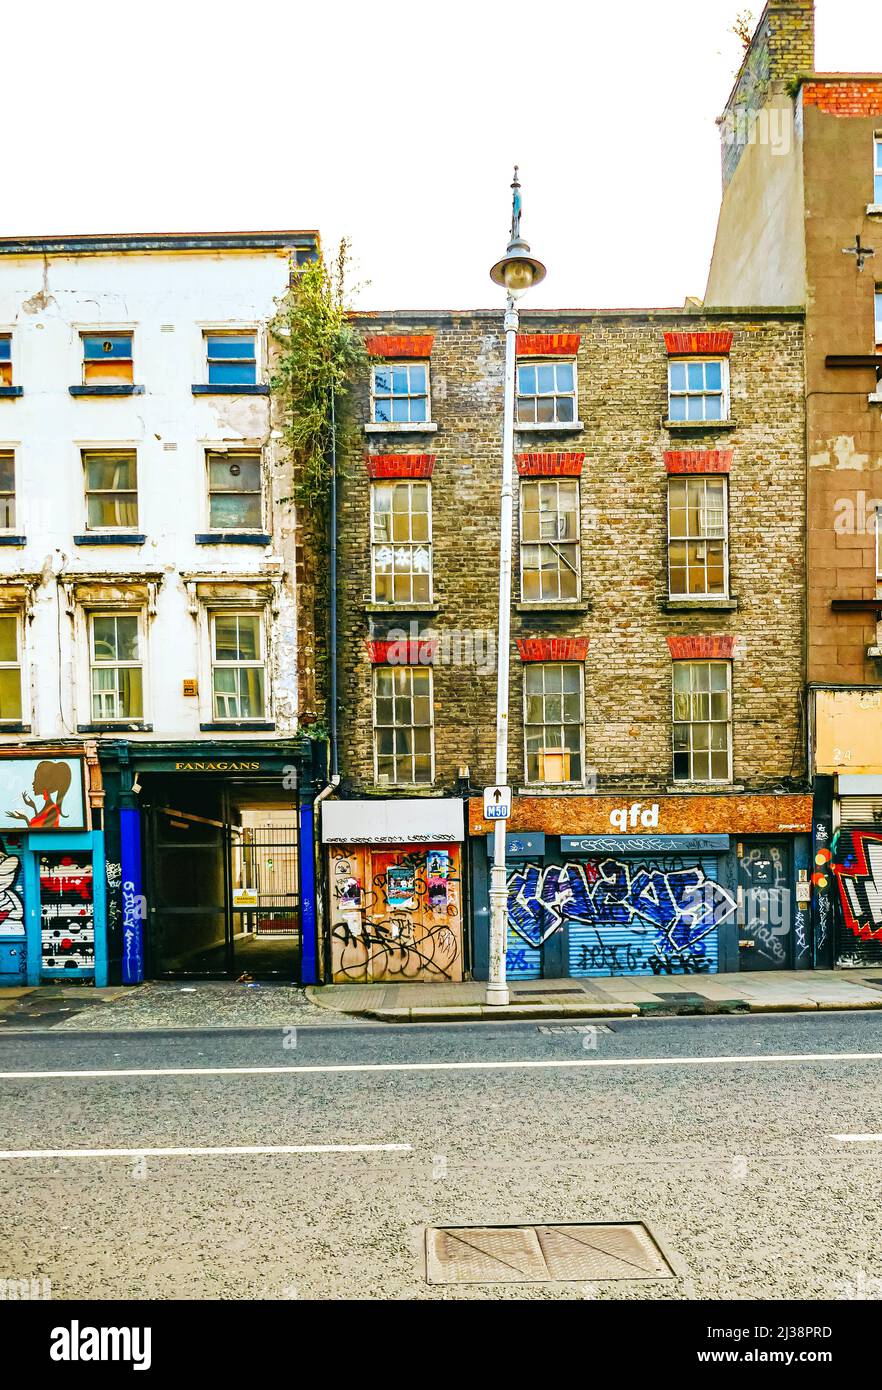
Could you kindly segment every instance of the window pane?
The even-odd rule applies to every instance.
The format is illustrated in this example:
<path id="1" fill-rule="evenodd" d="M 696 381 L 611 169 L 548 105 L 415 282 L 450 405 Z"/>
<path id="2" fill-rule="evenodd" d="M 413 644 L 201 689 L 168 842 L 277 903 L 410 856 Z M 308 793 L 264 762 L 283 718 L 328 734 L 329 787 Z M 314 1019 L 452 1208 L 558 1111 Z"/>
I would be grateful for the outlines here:
<path id="1" fill-rule="evenodd" d="M 378 394 L 388 394 L 391 389 L 391 374 L 387 368 L 383 367 L 376 367 L 374 370 L 374 391 Z"/>
<path id="2" fill-rule="evenodd" d="M 573 422 L 575 417 L 574 412 L 575 401 L 573 397 L 562 397 L 557 400 L 557 417 L 560 422 Z"/>
<path id="3" fill-rule="evenodd" d="M 704 398 L 706 410 L 705 411 L 705 418 L 709 420 L 722 420 L 722 396 L 708 396 Z"/>
<path id="4" fill-rule="evenodd" d="M 208 372 L 208 384 L 229 385 L 251 385 L 256 384 L 256 364 L 252 361 L 210 361 Z"/>
<path id="5" fill-rule="evenodd" d="M 105 490 L 132 491 L 136 488 L 135 477 L 136 463 L 134 455 L 109 454 L 105 455 L 87 454 L 85 458 L 86 472 L 86 485 L 88 490 Z"/>
<path id="6" fill-rule="evenodd" d="M 11 361 L 11 337 L 7 335 L 0 336 L 0 361 Z"/>
<path id="7" fill-rule="evenodd" d="M 231 358 L 238 359 L 255 357 L 255 345 L 256 339 L 254 334 L 206 335 L 207 355 L 211 358 Z"/>
<path id="8" fill-rule="evenodd" d="M 259 492 L 261 485 L 260 458 L 254 455 L 242 456 L 222 456 L 212 455 L 209 459 L 209 485 L 212 491 Z"/>
<path id="9" fill-rule="evenodd" d="M 260 651 L 260 626 L 258 616 L 252 615 L 238 615 L 239 647 L 239 658 L 246 661 L 259 659 Z"/>
<path id="10" fill-rule="evenodd" d="M 0 662 L 14 662 L 18 661 L 17 619 L 12 615 L 0 617 Z"/>
<path id="11" fill-rule="evenodd" d="M 21 675 L 18 668 L 5 668 L 0 671 L 0 720 L 11 720 L 20 721 L 22 716 L 21 685 Z"/>
<path id="12" fill-rule="evenodd" d="M 670 399 L 670 419 L 673 421 L 682 421 L 686 419 L 686 397 L 680 396 L 675 396 Z"/>
<path id="13" fill-rule="evenodd" d="M 427 394 L 427 372 L 425 366 L 411 366 L 409 371 L 410 379 L 409 388 L 411 394 L 418 395 Z"/>
<path id="14" fill-rule="evenodd" d="M 118 673 L 120 696 L 120 717 L 138 719 L 143 718 L 142 681 L 141 667 L 121 668 Z"/>
<path id="15" fill-rule="evenodd" d="M 108 661 L 117 659 L 116 632 L 116 620 L 110 616 L 95 616 L 92 620 L 93 646 L 94 661 Z"/>
<path id="16" fill-rule="evenodd" d="M 532 366 L 522 366 L 518 368 L 518 390 L 521 395 L 533 395 L 536 391 L 536 368 Z"/>
<path id="17" fill-rule="evenodd" d="M 219 661 L 235 661 L 238 657 L 238 640 L 237 617 L 233 615 L 217 615 L 214 620 L 215 650 L 215 658 Z"/>
<path id="18" fill-rule="evenodd" d="M 679 362 L 670 364 L 669 370 L 670 384 L 671 391 L 682 391 L 686 389 L 686 369 L 685 364 Z"/>
<path id="19" fill-rule="evenodd" d="M 133 334 L 87 334 L 82 337 L 84 356 L 85 360 L 131 358 Z"/>
<path id="20" fill-rule="evenodd" d="M 572 363 L 559 363 L 557 366 L 557 388 L 559 392 L 572 392 L 574 388 L 574 372 Z"/>
<path id="21" fill-rule="evenodd" d="M 262 667 L 250 667 L 238 671 L 240 691 L 241 718 L 260 718 L 264 712 L 264 700 L 263 687 L 264 675 Z"/>
<path id="22" fill-rule="evenodd" d="M 391 373 L 393 393 L 404 395 L 408 394 L 408 373 L 406 368 L 393 368 Z"/>
<path id="23" fill-rule="evenodd" d="M 138 618 L 133 615 L 115 617 L 117 646 L 117 656 L 120 661 L 138 661 Z"/>
<path id="24" fill-rule="evenodd" d="M 137 526 L 137 499 L 135 494 L 90 494 L 87 501 L 87 524 L 90 529 L 102 528 L 133 529 Z"/>
<path id="25" fill-rule="evenodd" d="M 704 371 L 703 364 L 699 363 L 689 363 L 687 366 L 687 383 L 689 391 L 697 392 L 702 390 L 704 386 Z"/>
<path id="26" fill-rule="evenodd" d="M 704 364 L 705 374 L 705 385 L 707 390 L 712 391 L 721 391 L 722 387 L 722 364 L 718 361 L 712 361 Z"/>
<path id="27" fill-rule="evenodd" d="M 423 422 L 427 420 L 427 399 L 424 397 L 412 399 L 410 403 L 410 418 L 412 422 Z"/>
<path id="28" fill-rule="evenodd" d="M 240 528 L 256 530 L 260 527 L 262 519 L 261 502 L 260 497 L 252 494 L 236 496 L 221 493 L 210 497 L 209 526 L 219 529 Z"/>

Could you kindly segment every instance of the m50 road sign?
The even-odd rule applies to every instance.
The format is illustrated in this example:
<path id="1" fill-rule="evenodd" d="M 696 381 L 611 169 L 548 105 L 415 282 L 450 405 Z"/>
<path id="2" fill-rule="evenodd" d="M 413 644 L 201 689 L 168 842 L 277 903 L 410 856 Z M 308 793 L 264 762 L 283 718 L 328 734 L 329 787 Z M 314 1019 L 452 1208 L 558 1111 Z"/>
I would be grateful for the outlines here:
<path id="1" fill-rule="evenodd" d="M 488 820 L 504 820 L 509 818 L 511 813 L 512 795 L 510 786 L 497 786 L 484 789 L 484 818 Z"/>

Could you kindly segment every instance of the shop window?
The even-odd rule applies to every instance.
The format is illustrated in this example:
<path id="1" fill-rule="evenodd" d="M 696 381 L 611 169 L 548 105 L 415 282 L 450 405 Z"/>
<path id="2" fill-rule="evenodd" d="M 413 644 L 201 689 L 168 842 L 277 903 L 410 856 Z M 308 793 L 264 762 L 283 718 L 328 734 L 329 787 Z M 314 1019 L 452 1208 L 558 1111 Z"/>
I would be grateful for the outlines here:
<path id="1" fill-rule="evenodd" d="M 376 668 L 374 674 L 374 734 L 376 775 L 378 783 L 416 784 L 432 782 L 434 774 L 432 676 L 430 668 L 385 666 Z"/>
<path id="2" fill-rule="evenodd" d="M 129 332 L 97 333 L 81 333 L 83 352 L 83 384 L 88 385 L 127 385 L 133 383 L 133 334 Z"/>
<path id="3" fill-rule="evenodd" d="M 225 453 L 209 452 L 207 456 L 209 499 L 209 524 L 212 529 L 259 530 L 263 523 L 262 484 L 262 461 L 259 453 Z"/>
<path id="4" fill-rule="evenodd" d="M 9 387 L 13 385 L 12 359 L 12 339 L 11 334 L 0 334 L 0 387 Z"/>
<path id="5" fill-rule="evenodd" d="M 517 420 L 519 424 L 572 424 L 576 422 L 576 365 L 574 360 L 519 362 L 517 368 Z"/>
<path id="6" fill-rule="evenodd" d="M 11 450 L 0 450 L 0 530 L 14 530 L 16 522 L 15 487 L 15 456 Z"/>
<path id="7" fill-rule="evenodd" d="M 82 454 L 85 477 L 86 505 L 87 512 L 86 523 L 88 530 L 135 530 L 138 524 L 137 460 L 135 451 L 87 450 Z"/>
<path id="8" fill-rule="evenodd" d="M 114 614 L 94 613 L 90 619 L 91 690 L 93 722 L 97 723 L 111 721 L 139 720 L 143 718 L 143 696 L 140 624 L 138 614 Z"/>
<path id="9" fill-rule="evenodd" d="M 723 421 L 728 419 L 728 361 L 724 359 L 678 360 L 669 363 L 669 418 L 671 422 Z"/>
<path id="10" fill-rule="evenodd" d="M 539 481 L 522 481 L 520 491 L 520 523 L 521 597 L 524 602 L 576 600 L 580 595 L 579 484 L 575 479 L 551 479 Z"/>
<path id="11" fill-rule="evenodd" d="M 371 522 L 373 593 L 375 602 L 403 603 L 427 602 L 431 599 L 432 585 L 430 486 L 428 482 L 397 481 L 373 483 L 371 493 Z"/>
<path id="12" fill-rule="evenodd" d="M 21 640 L 21 625 L 19 613 L 0 613 L 0 722 L 20 722 L 22 718 L 22 668 L 20 644 Z"/>
<path id="13" fill-rule="evenodd" d="M 374 365 L 372 369 L 372 420 L 376 423 L 406 424 L 429 422 L 429 362 L 392 362 Z"/>
<path id="14" fill-rule="evenodd" d="M 254 331 L 212 332 L 205 334 L 207 378 L 208 385 L 255 385 L 257 381 L 256 340 L 257 336 Z"/>
<path id="15" fill-rule="evenodd" d="M 574 663 L 531 663 L 524 666 L 524 717 L 526 781 L 535 784 L 582 784 L 583 777 L 583 667 Z"/>
<path id="16" fill-rule="evenodd" d="M 725 782 L 731 780 L 731 664 L 727 661 L 692 661 L 678 660 L 673 662 L 673 775 L 675 781 L 702 782 Z"/>
<path id="17" fill-rule="evenodd" d="M 672 596 L 726 596 L 728 588 L 727 559 L 727 479 L 723 477 L 671 477 L 668 486 L 668 535 L 669 591 Z"/>
<path id="18" fill-rule="evenodd" d="M 213 714 L 216 720 L 262 720 L 265 716 L 265 677 L 262 620 L 259 614 L 252 612 L 218 612 L 211 617 Z"/>

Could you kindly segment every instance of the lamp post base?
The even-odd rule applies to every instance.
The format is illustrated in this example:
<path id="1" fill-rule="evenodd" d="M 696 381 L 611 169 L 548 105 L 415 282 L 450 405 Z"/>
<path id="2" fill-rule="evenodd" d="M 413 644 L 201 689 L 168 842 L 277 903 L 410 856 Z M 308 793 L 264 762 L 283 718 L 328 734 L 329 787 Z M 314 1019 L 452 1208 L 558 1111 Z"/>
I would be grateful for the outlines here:
<path id="1" fill-rule="evenodd" d="M 507 1006 L 510 1002 L 509 990 L 507 984 L 497 984 L 489 983 L 487 987 L 485 995 L 485 1003 L 490 1006 Z"/>

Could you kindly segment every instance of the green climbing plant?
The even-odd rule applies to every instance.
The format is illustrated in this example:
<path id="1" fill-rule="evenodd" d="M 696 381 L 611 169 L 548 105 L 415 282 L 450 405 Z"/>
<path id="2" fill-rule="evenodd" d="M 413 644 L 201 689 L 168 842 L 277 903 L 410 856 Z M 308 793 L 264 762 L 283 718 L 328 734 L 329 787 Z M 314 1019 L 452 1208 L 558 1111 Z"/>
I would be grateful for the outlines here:
<path id="1" fill-rule="evenodd" d="M 353 395 L 357 383 L 367 375 L 368 359 L 363 339 L 351 322 L 349 277 L 351 258 L 350 242 L 344 238 L 330 267 L 323 258 L 307 264 L 297 272 L 287 293 L 277 303 L 277 311 L 269 326 L 275 352 L 270 387 L 278 410 L 293 474 L 292 499 L 313 512 L 324 513 L 331 480 L 332 445 L 335 441 L 339 466 L 358 444 Z"/>

